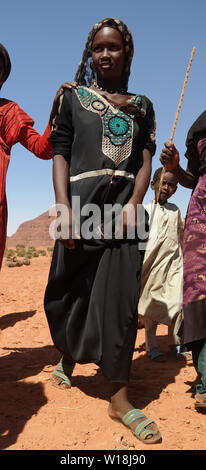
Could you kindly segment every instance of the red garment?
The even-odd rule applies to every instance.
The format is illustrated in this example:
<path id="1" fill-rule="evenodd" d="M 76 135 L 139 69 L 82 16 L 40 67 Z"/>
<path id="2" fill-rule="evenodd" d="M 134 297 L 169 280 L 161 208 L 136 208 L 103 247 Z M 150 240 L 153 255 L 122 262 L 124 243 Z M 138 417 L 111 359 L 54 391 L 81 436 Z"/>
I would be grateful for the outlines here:
<path id="1" fill-rule="evenodd" d="M 6 176 L 9 163 L 11 150 L 12 146 L 18 142 L 22 144 L 27 149 L 33 153 L 39 158 L 46 160 L 52 158 L 52 149 L 50 141 L 50 125 L 48 124 L 42 136 L 33 128 L 34 122 L 15 102 L 4 99 L 0 99 L 0 269 L 1 267 L 6 242 L 7 220 L 6 180 Z"/>

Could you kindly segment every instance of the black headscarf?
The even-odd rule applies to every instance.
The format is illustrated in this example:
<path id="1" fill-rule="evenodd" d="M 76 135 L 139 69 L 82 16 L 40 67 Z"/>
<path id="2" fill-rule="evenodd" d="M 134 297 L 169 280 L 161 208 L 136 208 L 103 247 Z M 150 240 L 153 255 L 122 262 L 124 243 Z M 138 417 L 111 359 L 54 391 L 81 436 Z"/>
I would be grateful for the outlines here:
<path id="1" fill-rule="evenodd" d="M 94 82 L 95 78 L 95 74 L 92 65 L 92 59 L 91 61 L 92 53 L 92 43 L 96 34 L 101 28 L 106 26 L 111 27 L 117 29 L 121 33 L 125 47 L 125 63 L 124 74 L 122 78 L 122 88 L 126 91 L 128 87 L 128 81 L 130 73 L 130 68 L 133 55 L 134 51 L 133 39 L 130 31 L 128 27 L 121 20 L 114 18 L 107 18 L 99 22 L 94 25 L 88 36 L 84 52 L 83 53 L 82 60 L 80 64 L 76 74 L 75 79 L 79 85 L 90 86 Z"/>
<path id="2" fill-rule="evenodd" d="M 10 73 L 11 69 L 11 65 L 10 58 L 8 52 L 4 46 L 0 42 L 0 57 L 3 63 L 3 70 L 1 74 L 0 75 L 0 89 L 2 85 L 5 81 L 6 81 Z"/>

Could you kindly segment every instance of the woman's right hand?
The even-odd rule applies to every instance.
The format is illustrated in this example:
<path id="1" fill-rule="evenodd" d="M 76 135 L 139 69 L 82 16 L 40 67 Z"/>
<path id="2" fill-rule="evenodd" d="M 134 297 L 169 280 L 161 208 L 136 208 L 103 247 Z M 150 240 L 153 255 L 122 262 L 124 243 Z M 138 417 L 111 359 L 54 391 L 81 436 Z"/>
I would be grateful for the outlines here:
<path id="1" fill-rule="evenodd" d="M 60 237 L 58 237 L 58 240 L 68 249 L 74 249 L 75 247 L 75 240 L 80 240 L 81 238 L 79 234 L 79 229 L 78 225 L 77 220 L 71 208 L 71 207 L 64 206 L 64 209 L 61 213 L 60 219 L 57 231 L 60 232 Z"/>
<path id="2" fill-rule="evenodd" d="M 163 166 L 164 166 L 169 170 L 173 170 L 178 166 L 179 162 L 179 153 L 173 143 L 167 142 L 165 143 L 165 147 L 162 151 L 160 155 L 160 160 Z"/>
<path id="3" fill-rule="evenodd" d="M 57 113 L 59 105 L 59 101 L 61 96 L 67 88 L 68 89 L 77 88 L 78 85 L 77 82 L 66 82 L 61 85 L 56 94 L 54 99 L 49 121 L 51 126 L 53 123 L 53 121 Z"/>

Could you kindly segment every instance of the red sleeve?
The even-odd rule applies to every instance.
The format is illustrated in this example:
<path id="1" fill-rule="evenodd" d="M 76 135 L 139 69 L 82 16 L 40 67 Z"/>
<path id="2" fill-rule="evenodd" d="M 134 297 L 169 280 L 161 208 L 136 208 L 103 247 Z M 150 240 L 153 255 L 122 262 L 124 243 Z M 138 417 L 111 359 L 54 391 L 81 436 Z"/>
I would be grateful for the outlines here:
<path id="1" fill-rule="evenodd" d="M 6 122 L 5 125 L 5 130 L 7 137 L 7 141 L 10 147 L 16 143 L 19 142 L 27 149 L 33 153 L 38 157 L 44 159 L 50 159 L 52 156 L 52 148 L 50 140 L 50 125 L 48 124 L 42 136 L 33 128 L 34 122 L 29 115 L 22 110 L 15 102 L 14 105 L 10 108 L 5 117 Z"/>
<path id="2" fill-rule="evenodd" d="M 19 137 L 19 142 L 26 148 L 39 158 L 47 160 L 52 158 L 52 148 L 50 140 L 50 134 L 51 132 L 50 125 L 48 124 L 42 136 L 31 126 L 26 126 L 21 129 Z"/>

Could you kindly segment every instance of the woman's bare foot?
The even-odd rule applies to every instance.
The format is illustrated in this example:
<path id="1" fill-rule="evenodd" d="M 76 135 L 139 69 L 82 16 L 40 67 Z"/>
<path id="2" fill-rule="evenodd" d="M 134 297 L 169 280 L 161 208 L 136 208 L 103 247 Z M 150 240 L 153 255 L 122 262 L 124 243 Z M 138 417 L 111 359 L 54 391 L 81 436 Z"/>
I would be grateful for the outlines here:
<path id="1" fill-rule="evenodd" d="M 147 418 L 141 410 L 135 409 L 129 402 L 127 398 L 127 386 L 119 384 L 120 387 L 118 391 L 112 395 L 111 399 L 111 403 L 109 404 L 108 411 L 109 416 L 113 419 L 121 420 L 125 425 L 129 427 L 136 437 L 147 444 L 157 443 L 162 441 L 162 438 L 157 426 L 154 421 Z"/>

